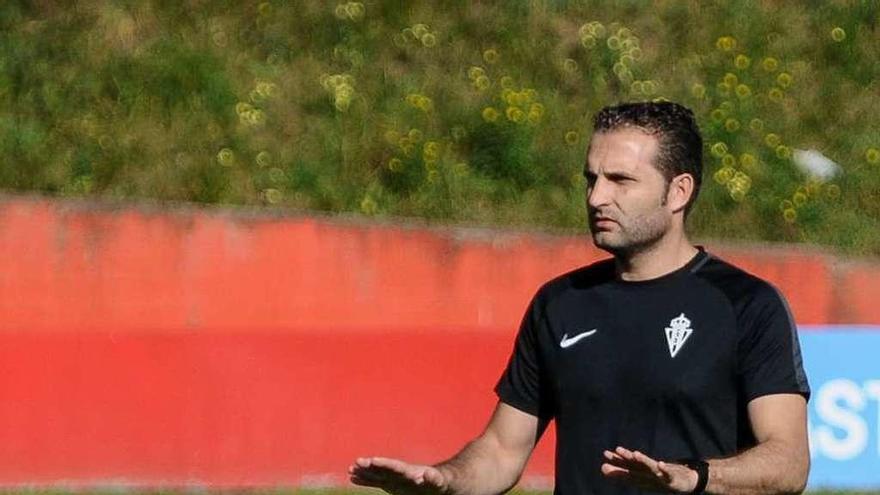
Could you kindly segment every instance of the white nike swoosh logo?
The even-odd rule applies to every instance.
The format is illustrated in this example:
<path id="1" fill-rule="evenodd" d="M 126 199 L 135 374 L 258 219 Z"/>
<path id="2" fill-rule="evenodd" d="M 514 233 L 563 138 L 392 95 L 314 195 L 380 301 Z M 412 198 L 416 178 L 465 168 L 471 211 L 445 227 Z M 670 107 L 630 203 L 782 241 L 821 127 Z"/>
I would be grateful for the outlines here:
<path id="1" fill-rule="evenodd" d="M 563 337 L 560 343 L 560 348 L 565 348 L 569 347 L 573 345 L 582 339 L 590 336 L 596 333 L 598 329 L 594 329 L 589 331 L 584 332 L 570 338 L 568 338 L 567 333 L 563 335 Z"/>

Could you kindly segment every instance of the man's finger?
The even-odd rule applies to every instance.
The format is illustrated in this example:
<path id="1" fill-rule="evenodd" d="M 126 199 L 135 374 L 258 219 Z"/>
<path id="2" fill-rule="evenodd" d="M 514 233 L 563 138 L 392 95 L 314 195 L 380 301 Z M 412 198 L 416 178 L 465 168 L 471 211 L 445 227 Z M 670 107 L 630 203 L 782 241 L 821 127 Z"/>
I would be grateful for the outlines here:
<path id="1" fill-rule="evenodd" d="M 354 475 L 350 477 L 350 481 L 354 484 L 361 486 L 365 486 L 372 487 L 383 488 L 383 483 L 367 479 Z"/>
<path id="2" fill-rule="evenodd" d="M 658 468 L 657 461 L 639 451 L 633 451 L 634 459 L 643 465 L 654 474 L 660 476 L 661 472 Z"/>
<path id="3" fill-rule="evenodd" d="M 633 452 L 619 446 L 614 452 L 606 451 L 605 458 L 611 463 L 616 465 L 633 471 L 650 472 L 654 474 L 650 467 L 643 462 Z"/>
<path id="4" fill-rule="evenodd" d="M 633 453 L 629 450 L 621 446 L 618 446 L 615 450 L 616 453 L 625 459 L 630 460 L 634 459 L 633 458 Z"/>
<path id="5" fill-rule="evenodd" d="M 672 467 L 668 464 L 662 461 L 658 462 L 658 468 L 663 478 L 666 482 L 670 482 L 673 476 Z"/>
<path id="6" fill-rule="evenodd" d="M 666 486 L 650 473 L 635 472 L 605 464 L 602 469 L 603 475 L 607 478 L 617 480 L 626 483 L 635 487 L 653 491 L 662 491 Z"/>
<path id="7" fill-rule="evenodd" d="M 611 461 L 622 461 L 625 459 L 618 454 L 614 452 L 608 450 L 604 450 L 603 454 L 605 458 Z"/>
<path id="8" fill-rule="evenodd" d="M 375 466 L 385 467 L 386 468 L 401 472 L 405 471 L 409 465 L 402 461 L 395 459 L 380 457 L 373 457 L 372 460 L 372 464 Z"/>
<path id="9" fill-rule="evenodd" d="M 611 464 L 607 463 L 603 463 L 601 466 L 601 471 L 604 475 L 609 476 L 616 476 L 627 475 L 631 472 L 628 469 Z"/>
<path id="10" fill-rule="evenodd" d="M 353 475 L 367 480 L 379 482 L 387 482 L 395 478 L 399 478 L 401 475 L 385 470 L 372 468 L 356 469 Z"/>
<path id="11" fill-rule="evenodd" d="M 419 477 L 422 473 L 423 467 L 409 464 L 405 462 L 394 459 L 380 458 L 373 458 L 372 467 L 376 469 L 382 469 L 400 476 L 403 476 L 413 481 Z"/>

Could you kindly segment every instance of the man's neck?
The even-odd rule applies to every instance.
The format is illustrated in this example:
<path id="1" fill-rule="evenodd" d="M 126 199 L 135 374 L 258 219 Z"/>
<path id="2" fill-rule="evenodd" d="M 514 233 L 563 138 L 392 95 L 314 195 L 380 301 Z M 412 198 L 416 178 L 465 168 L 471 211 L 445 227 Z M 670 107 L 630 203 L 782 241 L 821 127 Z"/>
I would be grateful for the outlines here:
<path id="1" fill-rule="evenodd" d="M 688 263 L 697 254 L 698 249 L 691 244 L 686 237 L 682 236 L 674 236 L 670 239 L 665 238 L 648 248 L 635 253 L 615 256 L 618 278 L 627 281 L 642 281 L 657 278 L 679 269 Z"/>

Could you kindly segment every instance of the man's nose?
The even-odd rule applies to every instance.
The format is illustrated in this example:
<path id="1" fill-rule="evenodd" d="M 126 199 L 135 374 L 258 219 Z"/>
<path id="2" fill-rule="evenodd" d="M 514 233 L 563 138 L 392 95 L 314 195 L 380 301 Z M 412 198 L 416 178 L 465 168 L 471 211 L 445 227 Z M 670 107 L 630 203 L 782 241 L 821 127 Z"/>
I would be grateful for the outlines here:
<path id="1" fill-rule="evenodd" d="M 605 205 L 608 201 L 608 191 L 609 189 L 607 183 L 600 178 L 597 178 L 587 191 L 587 203 L 589 207 L 594 208 Z"/>

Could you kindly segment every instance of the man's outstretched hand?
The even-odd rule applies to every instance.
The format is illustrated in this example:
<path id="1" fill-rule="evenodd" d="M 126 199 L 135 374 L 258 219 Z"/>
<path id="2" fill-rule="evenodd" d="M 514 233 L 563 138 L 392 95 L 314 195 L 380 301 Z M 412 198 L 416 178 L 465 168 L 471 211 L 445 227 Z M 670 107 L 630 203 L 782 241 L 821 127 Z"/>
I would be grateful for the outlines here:
<path id="1" fill-rule="evenodd" d="M 444 473 L 432 466 L 410 464 L 399 460 L 380 457 L 357 458 L 355 463 L 348 468 L 352 484 L 380 488 L 393 495 L 446 495 L 449 488 L 449 481 Z"/>
<path id="2" fill-rule="evenodd" d="M 655 460 L 638 451 L 631 451 L 622 447 L 618 447 L 613 451 L 604 451 L 605 462 L 601 467 L 602 472 L 605 477 L 620 480 L 646 490 L 655 491 L 670 491 L 682 493 L 688 493 L 694 490 L 698 481 L 698 474 L 687 466 Z"/>

